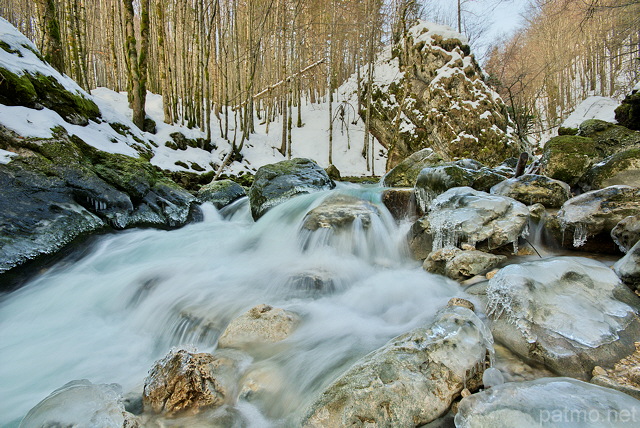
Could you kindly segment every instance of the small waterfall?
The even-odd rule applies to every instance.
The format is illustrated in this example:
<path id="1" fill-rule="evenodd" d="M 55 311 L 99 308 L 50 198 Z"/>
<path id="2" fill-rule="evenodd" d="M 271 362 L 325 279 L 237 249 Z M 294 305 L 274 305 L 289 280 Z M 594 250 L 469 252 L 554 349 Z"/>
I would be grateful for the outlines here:
<path id="1" fill-rule="evenodd" d="M 204 221 L 171 231 L 144 229 L 122 231 L 98 238 L 89 253 L 73 264 L 56 266 L 0 301 L 0 426 L 16 426 L 29 409 L 55 389 L 72 380 L 85 378 L 95 383 L 120 383 L 125 393 L 140 392 L 148 370 L 173 347 L 192 347 L 201 352 L 215 352 L 217 339 L 230 320 L 261 302 L 296 312 L 304 319 L 294 334 L 279 346 L 277 353 L 258 364 L 274 367 L 281 376 L 281 402 L 261 407 L 241 401 L 237 407 L 273 420 L 290 417 L 357 359 L 386 343 L 389 339 L 430 321 L 451 297 L 463 294 L 455 282 L 427 273 L 407 255 L 404 241 L 409 224 L 397 225 L 380 201 L 381 187 L 340 186 L 337 190 L 299 196 L 271 209 L 257 223 L 252 220 L 246 198 L 220 210 L 205 205 Z M 370 202 L 379 212 L 366 227 L 360 219 L 344 229 L 309 231 L 301 228 L 307 213 L 338 192 Z"/>

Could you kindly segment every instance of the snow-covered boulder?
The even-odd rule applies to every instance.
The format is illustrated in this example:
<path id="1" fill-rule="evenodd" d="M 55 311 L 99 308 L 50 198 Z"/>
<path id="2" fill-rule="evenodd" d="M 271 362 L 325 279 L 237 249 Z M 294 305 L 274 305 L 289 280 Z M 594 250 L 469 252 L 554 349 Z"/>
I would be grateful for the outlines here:
<path id="1" fill-rule="evenodd" d="M 627 284 L 631 289 L 640 290 L 640 240 L 627 252 L 628 253 L 616 263 L 613 268 L 615 272 L 625 284 Z"/>
<path id="2" fill-rule="evenodd" d="M 246 193 L 243 187 L 232 180 L 227 179 L 225 180 L 215 181 L 201 187 L 197 195 L 198 200 L 203 203 L 206 202 L 212 203 L 218 210 L 230 204 L 240 198 L 246 196 Z"/>
<path id="3" fill-rule="evenodd" d="M 548 208 L 559 208 L 570 198 L 571 192 L 569 185 L 561 181 L 552 179 L 545 176 L 531 174 L 527 174 L 516 178 L 509 179 L 497 184 L 490 189 L 491 194 L 501 195 L 510 197 L 528 205 L 532 205 L 539 203 Z"/>
<path id="4" fill-rule="evenodd" d="M 611 231 L 619 222 L 629 216 L 640 216 L 640 188 L 628 186 L 619 185 L 585 193 L 570 199 L 565 203 L 555 216 L 548 216 L 545 220 L 545 226 L 563 247 L 579 250 L 610 253 L 619 251 L 611 237 Z"/>
<path id="5" fill-rule="evenodd" d="M 452 246 L 456 246 L 462 249 L 472 249 L 476 247 L 491 250 L 510 244 L 517 245 L 518 238 L 523 234 L 528 223 L 529 211 L 525 205 L 513 199 L 497 195 L 492 195 L 466 187 L 460 187 L 447 190 L 432 201 L 427 214 L 416 222 L 409 233 L 410 246 L 415 256 L 420 259 L 419 254 L 427 254 L 438 249 Z"/>
<path id="6" fill-rule="evenodd" d="M 296 158 L 260 167 L 256 173 L 254 182 L 248 193 L 253 218 L 257 220 L 271 208 L 295 196 L 334 188 L 335 184 L 323 169 L 310 159 Z"/>
<path id="7" fill-rule="evenodd" d="M 629 216 L 618 222 L 611 232 L 611 236 L 613 240 L 618 246 L 623 253 L 627 253 L 640 239 L 640 216 Z"/>
<path id="8" fill-rule="evenodd" d="M 20 424 L 20 428 L 63 427 L 92 428 L 137 428 L 139 424 L 135 416 L 125 411 L 120 385 L 114 384 L 93 384 L 87 379 L 72 381 L 53 392 L 29 411 Z"/>
<path id="9" fill-rule="evenodd" d="M 490 280 L 486 289 L 487 313 L 491 321 L 490 327 L 495 339 L 526 360 L 533 361 L 544 365 L 558 374 L 588 380 L 595 365 L 610 365 L 634 351 L 634 341 L 640 336 L 640 321 L 637 316 L 637 297 L 623 285 L 613 271 L 603 264 L 590 259 L 571 257 L 556 257 L 504 267 Z"/>
<path id="10" fill-rule="evenodd" d="M 456 428 L 527 428 L 534 427 L 628 428 L 637 427 L 640 416 L 640 401 L 621 392 L 569 378 L 543 378 L 525 382 L 509 382 L 461 399 L 455 419 Z"/>
<path id="11" fill-rule="evenodd" d="M 246 356 L 239 352 L 227 350 L 219 352 L 214 355 L 206 353 L 192 353 L 182 349 L 169 352 L 164 358 L 156 363 L 145 380 L 143 399 L 144 410 L 162 414 L 169 417 L 196 414 L 205 409 L 217 407 L 235 402 L 243 367 L 248 363 Z"/>
<path id="12" fill-rule="evenodd" d="M 269 305 L 261 304 L 251 309 L 237 318 L 231 321 L 218 340 L 218 346 L 221 348 L 237 348 L 252 347 L 257 345 L 275 343 L 283 340 L 290 336 L 299 324 L 301 320 L 296 313 L 279 308 L 275 308 Z"/>
<path id="13" fill-rule="evenodd" d="M 383 146 L 389 148 L 387 169 L 391 169 L 411 154 L 425 147 L 430 147 L 447 161 L 457 158 L 471 157 L 489 165 L 495 165 L 505 158 L 518 155 L 521 150 L 506 115 L 506 107 L 502 100 L 484 81 L 485 75 L 471 54 L 467 38 L 446 26 L 420 21 L 409 29 L 406 52 L 404 41 L 399 41 L 379 56 L 375 66 L 375 75 L 373 80 L 371 125 L 373 133 Z M 363 91 L 363 101 L 369 96 Z M 498 152 L 503 158 L 495 158 Z"/>
<path id="14" fill-rule="evenodd" d="M 459 306 L 452 306 L 440 311 L 430 326 L 417 328 L 393 339 L 383 347 L 367 355 L 357 362 L 327 388 L 310 407 L 301 425 L 305 427 L 340 427 L 361 424 L 365 421 L 371 426 L 413 427 L 429 423 L 446 413 L 453 401 L 464 388 L 474 389 L 480 385 L 488 352 L 492 352 L 492 340 L 491 335 L 480 319 L 469 309 Z"/>

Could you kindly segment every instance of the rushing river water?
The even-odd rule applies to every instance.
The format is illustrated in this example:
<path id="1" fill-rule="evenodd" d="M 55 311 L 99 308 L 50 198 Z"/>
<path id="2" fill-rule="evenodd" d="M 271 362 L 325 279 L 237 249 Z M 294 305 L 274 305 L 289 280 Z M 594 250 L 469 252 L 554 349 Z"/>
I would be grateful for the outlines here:
<path id="1" fill-rule="evenodd" d="M 55 389 L 74 379 L 88 379 L 94 383 L 119 383 L 126 393 L 140 393 L 148 370 L 173 347 L 186 347 L 203 352 L 214 352 L 217 338 L 230 320 L 262 302 L 301 314 L 303 321 L 295 333 L 261 361 L 254 355 L 254 364 L 272 369 L 279 376 L 277 402 L 238 403 L 239 411 L 252 426 L 278 425 L 290 419 L 354 361 L 394 337 L 428 321 L 451 297 L 463 295 L 462 288 L 454 282 L 425 272 L 409 255 L 404 242 L 409 223 L 397 225 L 380 201 L 381 188 L 342 185 L 336 190 L 375 202 L 382 214 L 367 230 L 356 222 L 351 230 L 338 236 L 319 231 L 310 236 L 300 229 L 304 215 L 332 192 L 325 192 L 297 197 L 274 208 L 257 222 L 252 222 L 246 198 L 219 212 L 205 204 L 205 220 L 173 231 L 142 229 L 130 230 L 100 237 L 92 245 L 89 253 L 74 263 L 55 266 L 20 289 L 4 297 L 0 306 L 0 426 L 16 426 L 29 409 Z"/>

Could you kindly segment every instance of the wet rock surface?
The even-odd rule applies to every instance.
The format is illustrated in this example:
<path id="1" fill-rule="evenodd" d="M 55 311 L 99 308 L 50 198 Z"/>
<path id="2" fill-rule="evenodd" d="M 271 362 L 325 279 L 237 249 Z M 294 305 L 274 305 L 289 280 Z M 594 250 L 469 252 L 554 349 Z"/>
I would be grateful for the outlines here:
<path id="1" fill-rule="evenodd" d="M 253 219 L 257 220 L 271 208 L 297 195 L 310 193 L 334 188 L 335 184 L 329 177 L 326 172 L 313 161 L 308 159 L 297 158 L 263 166 L 259 168 L 255 175 L 254 182 L 248 193 Z"/>
<path id="2" fill-rule="evenodd" d="M 453 247 L 441 249 L 431 253 L 425 260 L 422 267 L 427 271 L 433 273 L 441 274 L 455 280 L 463 280 L 477 275 L 484 274 L 497 266 L 505 260 L 507 256 L 501 256 L 475 250 L 463 250 Z"/>
<path id="3" fill-rule="evenodd" d="M 638 241 L 628 252 L 625 256 L 620 259 L 613 267 L 614 271 L 623 282 L 633 290 L 640 290 L 640 241 Z"/>
<path id="4" fill-rule="evenodd" d="M 636 147 L 615 154 L 597 163 L 589 169 L 579 181 L 578 186 L 584 191 L 588 191 L 596 189 L 600 189 L 615 185 L 626 185 L 640 187 L 640 147 Z"/>
<path id="5" fill-rule="evenodd" d="M 418 426 L 433 421 L 447 412 L 454 398 L 458 396 L 465 387 L 472 389 L 478 387 L 484 370 L 485 360 L 492 343 L 491 336 L 484 325 L 470 309 L 453 305 L 439 312 L 431 326 L 416 329 L 393 339 L 386 345 L 362 358 L 326 389 L 310 407 L 301 425 L 305 427 L 349 426 L 353 424 L 369 424 L 373 426 Z"/>
<path id="6" fill-rule="evenodd" d="M 377 207 L 369 201 L 343 194 L 329 196 L 317 207 L 308 212 L 303 222 L 302 228 L 312 231 L 320 229 L 332 229 L 336 230 L 350 226 L 357 221 L 365 229 L 369 228 L 372 222 L 372 217 L 379 217 L 380 213 Z"/>
<path id="7" fill-rule="evenodd" d="M 490 327 L 495 339 L 526 360 L 542 364 L 558 374 L 588 380 L 594 367 L 599 364 L 614 363 L 635 350 L 634 342 L 640 333 L 640 321 L 637 316 L 638 298 L 621 283 L 612 270 L 600 263 L 589 259 L 570 257 L 556 257 L 547 259 L 508 266 L 502 269 L 489 281 L 486 291 L 487 314 L 491 320 Z"/>
<path id="8" fill-rule="evenodd" d="M 223 348 L 227 347 L 234 348 L 240 348 L 262 344 L 266 344 L 275 343 L 284 340 L 294 332 L 301 320 L 299 316 L 293 312 L 279 308 L 275 308 L 269 305 L 261 304 L 251 309 L 239 317 L 231 321 L 218 340 L 218 347 Z"/>
<path id="9" fill-rule="evenodd" d="M 613 240 L 618 246 L 620 250 L 624 253 L 628 252 L 640 239 L 640 216 L 637 215 L 633 216 L 629 216 L 618 222 L 611 232 L 611 236 Z"/>
<path id="10" fill-rule="evenodd" d="M 0 182 L 4 189 L 0 196 L 0 227 L 4 232 L 0 238 L 0 273 L 41 255 L 55 252 L 82 235 L 109 227 L 120 229 L 133 226 L 178 227 L 197 217 L 199 210 L 192 205 L 195 198 L 172 182 L 166 179 L 145 160 L 102 152 L 63 132 L 53 139 L 21 139 L 14 133 L 0 126 L 0 148 L 21 154 L 9 163 L 0 165 Z"/>
<path id="11" fill-rule="evenodd" d="M 201 187 L 197 195 L 199 202 L 211 202 L 218 210 L 247 195 L 242 186 L 231 180 L 226 179 L 226 180 L 215 181 Z"/>

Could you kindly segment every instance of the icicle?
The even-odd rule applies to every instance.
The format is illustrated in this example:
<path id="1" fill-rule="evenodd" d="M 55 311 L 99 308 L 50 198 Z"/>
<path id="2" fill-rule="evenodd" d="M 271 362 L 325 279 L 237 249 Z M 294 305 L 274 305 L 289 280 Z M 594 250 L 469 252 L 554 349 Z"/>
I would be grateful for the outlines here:
<path id="1" fill-rule="evenodd" d="M 573 246 L 577 248 L 582 246 L 586 243 L 588 236 L 588 231 L 586 225 L 581 223 L 577 223 L 574 228 L 573 241 Z"/>

